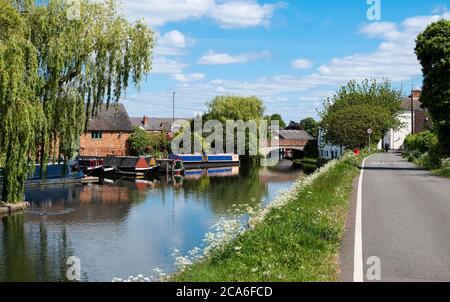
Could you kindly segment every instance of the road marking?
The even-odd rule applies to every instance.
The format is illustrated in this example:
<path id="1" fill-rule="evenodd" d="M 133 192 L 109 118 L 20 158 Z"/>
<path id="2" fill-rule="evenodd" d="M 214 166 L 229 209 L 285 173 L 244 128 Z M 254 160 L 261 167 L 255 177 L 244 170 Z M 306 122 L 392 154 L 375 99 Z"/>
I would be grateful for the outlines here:
<path id="1" fill-rule="evenodd" d="M 365 162 L 370 156 L 363 160 L 361 168 L 361 172 L 359 177 L 357 197 L 356 213 L 355 224 L 355 229 L 354 252 L 354 259 L 353 282 L 364 282 L 363 271 L 363 262 L 362 239 L 362 188 Z"/>

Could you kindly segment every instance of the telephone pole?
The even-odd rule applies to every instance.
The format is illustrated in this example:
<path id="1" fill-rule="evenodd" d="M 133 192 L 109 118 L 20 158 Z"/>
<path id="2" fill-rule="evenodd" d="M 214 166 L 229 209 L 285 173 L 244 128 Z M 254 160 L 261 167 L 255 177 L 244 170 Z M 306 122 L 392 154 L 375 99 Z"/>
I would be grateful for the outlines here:
<path id="1" fill-rule="evenodd" d="M 415 124 L 414 117 L 414 87 L 412 84 L 411 95 L 411 133 L 413 136 L 415 132 L 414 127 L 414 122 Z"/>
<path id="2" fill-rule="evenodd" d="M 173 92 L 173 121 L 172 125 L 174 124 L 175 120 L 175 96 L 176 92 Z"/>

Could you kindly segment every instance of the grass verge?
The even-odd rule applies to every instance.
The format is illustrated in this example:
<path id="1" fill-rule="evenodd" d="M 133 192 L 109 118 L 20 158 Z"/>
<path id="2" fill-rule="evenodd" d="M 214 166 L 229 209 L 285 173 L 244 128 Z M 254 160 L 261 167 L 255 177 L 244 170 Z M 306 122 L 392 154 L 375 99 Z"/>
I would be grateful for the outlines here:
<path id="1" fill-rule="evenodd" d="M 207 258 L 188 267 L 172 277 L 170 281 L 240 282 L 289 281 L 335 281 L 339 279 L 338 255 L 349 205 L 349 197 L 352 190 L 352 182 L 359 172 L 358 165 L 367 154 L 361 154 L 358 158 L 348 156 L 325 167 L 323 172 L 319 172 L 311 183 L 304 185 L 296 184 L 289 194 L 287 203 L 280 207 L 271 208 L 261 222 L 218 250 L 211 252 Z"/>

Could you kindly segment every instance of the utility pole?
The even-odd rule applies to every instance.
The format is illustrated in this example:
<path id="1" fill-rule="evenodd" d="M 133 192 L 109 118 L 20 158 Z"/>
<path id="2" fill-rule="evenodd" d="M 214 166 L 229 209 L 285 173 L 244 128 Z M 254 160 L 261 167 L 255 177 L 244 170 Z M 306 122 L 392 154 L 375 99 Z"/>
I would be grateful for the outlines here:
<path id="1" fill-rule="evenodd" d="M 414 126 L 414 95 L 413 97 L 414 88 L 412 84 L 411 97 L 411 134 L 415 135 L 413 134 L 415 133 Z"/>
<path id="2" fill-rule="evenodd" d="M 176 92 L 173 92 L 173 120 L 172 127 L 175 122 L 175 96 Z"/>

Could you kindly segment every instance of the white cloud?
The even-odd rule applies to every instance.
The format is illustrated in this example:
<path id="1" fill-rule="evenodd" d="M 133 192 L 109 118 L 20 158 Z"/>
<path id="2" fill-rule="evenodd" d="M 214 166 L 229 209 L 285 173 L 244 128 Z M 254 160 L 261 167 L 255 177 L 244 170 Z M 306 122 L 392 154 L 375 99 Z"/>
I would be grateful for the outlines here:
<path id="1" fill-rule="evenodd" d="M 296 69 L 306 69 L 310 68 L 313 64 L 310 60 L 304 59 L 295 59 L 291 64 L 292 67 Z"/>
<path id="2" fill-rule="evenodd" d="M 267 51 L 259 53 L 248 53 L 235 55 L 231 55 L 227 53 L 215 53 L 214 51 L 210 51 L 198 60 L 198 63 L 204 65 L 222 65 L 229 64 L 244 63 L 249 61 L 258 59 L 270 56 L 270 52 Z"/>
<path id="3" fill-rule="evenodd" d="M 177 111 L 180 116 L 191 116 L 194 107 L 196 112 L 204 108 L 204 103 L 212 99 L 217 95 L 229 94 L 248 95 L 256 95 L 265 101 L 268 113 L 280 112 L 286 120 L 295 120 L 306 115 L 315 115 L 315 108 L 320 107 L 321 100 L 327 97 L 341 85 L 352 79 L 360 80 L 367 78 L 389 78 L 395 83 L 407 82 L 421 76 L 420 65 L 414 52 L 415 40 L 418 34 L 425 29 L 427 25 L 442 18 L 450 19 L 450 13 L 445 13 L 441 15 L 417 16 L 406 19 L 399 23 L 390 23 L 382 22 L 369 24 L 360 29 L 360 33 L 368 38 L 380 40 L 378 47 L 370 52 L 355 53 L 344 57 L 334 58 L 318 67 L 315 72 L 304 76 L 281 75 L 269 77 L 262 77 L 247 81 L 215 79 L 210 81 L 201 81 L 184 85 L 180 83 L 176 89 L 178 102 Z M 153 105 L 159 106 L 162 115 L 170 111 L 170 106 L 166 107 L 161 102 L 169 97 L 163 93 L 148 93 L 139 99 L 145 103 L 153 104 L 148 107 L 154 109 Z M 225 61 L 236 61 L 236 56 L 224 54 L 217 56 L 210 56 L 208 63 L 217 63 Z M 287 97 L 290 102 L 280 102 L 280 98 Z"/>
<path id="4" fill-rule="evenodd" d="M 153 61 L 153 68 L 152 73 L 155 74 L 180 74 L 187 65 L 187 64 L 174 60 L 167 59 L 166 57 L 155 57 Z"/>
<path id="5" fill-rule="evenodd" d="M 173 75 L 173 78 L 179 82 L 185 83 L 192 82 L 200 81 L 204 79 L 205 77 L 205 75 L 201 73 L 183 74 L 179 73 Z"/>
<path id="6" fill-rule="evenodd" d="M 399 36 L 397 35 L 399 34 L 397 24 L 392 22 L 374 22 L 367 25 L 363 26 L 359 33 L 361 33 L 373 38 L 381 38 L 394 39 Z"/>
<path id="7" fill-rule="evenodd" d="M 176 30 L 172 30 L 157 38 L 157 44 L 155 50 L 155 55 L 166 56 L 178 56 L 186 54 L 186 48 L 193 46 L 195 42 L 194 39 Z"/>
<path id="8" fill-rule="evenodd" d="M 126 0 L 124 7 L 124 14 L 128 17 L 132 19 L 144 18 L 150 26 L 161 26 L 169 22 L 179 22 L 194 19 L 209 18 L 217 22 L 223 28 L 242 28 L 260 26 L 269 24 L 275 10 L 287 6 L 283 3 L 271 4 L 261 4 L 256 0 L 144 0 Z"/>
<path id="9" fill-rule="evenodd" d="M 144 18 L 151 26 L 160 26 L 170 22 L 183 21 L 189 19 L 193 19 L 200 18 L 206 15 L 215 5 L 214 0 L 144 0 L 146 1 L 138 0 L 127 0 L 124 7 L 126 16 L 133 19 Z"/>
<path id="10" fill-rule="evenodd" d="M 223 28 L 240 28 L 253 27 L 263 25 L 268 25 L 273 14 L 276 9 L 285 6 L 281 4 L 260 4 L 256 1 L 243 0 L 241 1 L 230 1 L 220 4 L 216 4 L 212 10 L 211 15 L 219 24 Z"/>

